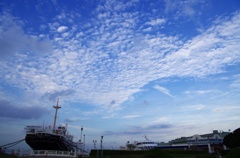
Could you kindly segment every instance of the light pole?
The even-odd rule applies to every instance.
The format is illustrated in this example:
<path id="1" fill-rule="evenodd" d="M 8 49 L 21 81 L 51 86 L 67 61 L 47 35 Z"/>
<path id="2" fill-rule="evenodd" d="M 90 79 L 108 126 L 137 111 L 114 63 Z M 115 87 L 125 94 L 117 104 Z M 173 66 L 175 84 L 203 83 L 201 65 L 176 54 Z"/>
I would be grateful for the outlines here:
<path id="1" fill-rule="evenodd" d="M 84 135 L 84 140 L 83 145 L 83 149 L 85 152 L 85 133 Z"/>
<path id="2" fill-rule="evenodd" d="M 83 127 L 81 127 L 81 133 L 79 142 L 81 143 L 82 135 Z"/>
<path id="3" fill-rule="evenodd" d="M 97 140 L 93 140 L 94 148 L 95 150 L 96 148 L 96 146 Z"/>
<path id="4" fill-rule="evenodd" d="M 103 140 L 103 136 L 101 136 L 101 158 L 103 154 L 103 145 L 102 147 Z"/>

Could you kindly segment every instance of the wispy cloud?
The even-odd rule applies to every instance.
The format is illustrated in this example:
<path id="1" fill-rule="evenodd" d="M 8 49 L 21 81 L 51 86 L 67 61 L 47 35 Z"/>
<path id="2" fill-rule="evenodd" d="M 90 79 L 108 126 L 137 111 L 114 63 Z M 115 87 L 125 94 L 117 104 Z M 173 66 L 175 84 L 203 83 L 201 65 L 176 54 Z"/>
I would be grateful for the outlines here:
<path id="1" fill-rule="evenodd" d="M 156 25 L 160 25 L 166 22 L 166 20 L 164 19 L 154 19 L 156 20 L 151 20 L 151 21 L 146 23 L 147 25 L 151 25 L 155 26 Z"/>
<path id="2" fill-rule="evenodd" d="M 56 101 L 58 97 L 67 96 L 72 95 L 76 92 L 74 90 L 70 89 L 65 89 L 67 90 L 57 91 L 52 92 L 48 93 L 45 93 L 43 97 L 43 98 L 47 98 L 52 101 Z"/>
<path id="3" fill-rule="evenodd" d="M 65 31 L 69 28 L 66 26 L 60 26 L 57 28 L 57 32 L 61 32 L 60 33 Z"/>
<path id="4" fill-rule="evenodd" d="M 139 115 L 126 115 L 121 118 L 128 119 L 137 118 L 141 116 Z"/>
<path id="5" fill-rule="evenodd" d="M 222 91 L 212 89 L 210 90 L 202 90 L 190 91 L 186 91 L 183 93 L 188 94 L 195 94 L 202 95 L 212 93 L 219 93 Z"/>
<path id="6" fill-rule="evenodd" d="M 236 105 L 237 106 L 223 106 L 217 107 L 212 110 L 213 112 L 220 113 L 225 112 L 234 111 L 238 109 L 240 109 L 240 107 Z"/>
<path id="7" fill-rule="evenodd" d="M 113 0 L 101 1 L 76 1 L 74 5 L 53 0 L 35 2 L 27 1 L 23 4 L 19 1 L 3 2 L 3 10 L 0 14 L 0 105 L 1 126 L 10 128 L 15 132 L 17 127 L 21 132 L 24 125 L 29 124 L 29 121 L 40 122 L 47 119 L 48 112 L 56 102 L 56 98 L 60 97 L 60 104 L 62 108 L 59 111 L 58 123 L 69 123 L 69 132 L 75 135 L 74 139 L 78 140 L 82 125 L 87 133 L 86 142 L 93 146 L 91 140 L 99 140 L 100 135 L 104 135 L 104 149 L 108 142 L 116 141 L 124 144 L 129 140 L 133 139 L 137 140 L 142 139 L 145 134 L 151 139 L 163 141 L 168 141 L 177 137 L 186 136 L 208 132 L 213 129 L 234 129 L 239 121 L 238 107 L 239 95 L 239 75 L 238 68 L 240 61 L 239 49 L 240 23 L 240 12 L 236 10 L 237 2 L 214 2 L 190 0 L 164 0 L 147 2 L 138 0 L 124 1 Z M 0 135 L 8 144 L 10 134 L 1 129 Z M 215 8 L 216 4 L 225 11 L 223 12 Z M 10 127 L 8 122 L 15 123 Z M 21 133 L 21 139 L 25 133 Z M 7 133 L 2 136 L 3 132 Z"/>
<path id="8" fill-rule="evenodd" d="M 1 16 L 0 23 L 2 27 L 1 32 L 0 41 L 0 45 L 1 51 L 0 53 L 1 59 L 8 57 L 11 57 L 17 53 L 22 52 L 28 52 L 40 55 L 45 55 L 53 52 L 51 40 L 47 39 L 42 39 L 36 36 L 30 35 L 32 34 L 27 34 L 22 28 L 21 26 L 23 25 L 21 21 L 16 21 L 12 16 L 8 14 L 3 14 L 5 15 Z"/>
<path id="9" fill-rule="evenodd" d="M 154 88 L 159 91 L 171 97 L 174 97 L 169 93 L 171 92 L 167 89 L 158 85 L 155 85 Z"/>
<path id="10" fill-rule="evenodd" d="M 193 0 L 187 1 L 181 0 L 177 1 L 173 0 L 164 0 L 165 2 L 165 13 L 178 13 L 177 17 L 178 16 L 187 16 L 191 17 L 195 15 L 196 13 L 197 7 L 198 9 L 198 11 L 200 7 L 198 6 L 203 6 L 204 1 L 197 1 Z"/>
<path id="11" fill-rule="evenodd" d="M 144 126 L 134 126 L 128 127 L 128 129 L 123 133 L 130 135 L 140 135 L 144 136 L 147 132 L 148 135 L 152 135 L 151 134 L 156 132 L 156 131 L 160 132 L 160 131 L 165 129 L 169 129 L 173 128 L 173 125 L 169 124 L 154 124 L 156 125 Z"/>
<path id="12" fill-rule="evenodd" d="M 131 135 L 137 137 L 140 135 L 143 136 L 147 133 L 149 135 L 153 134 L 151 133 L 156 133 L 157 131 L 160 133 L 162 133 L 158 131 L 162 130 L 167 130 L 173 128 L 174 126 L 170 124 L 154 124 L 156 125 L 144 126 L 130 126 L 128 127 L 122 132 L 107 131 L 106 130 L 105 135 Z"/>
<path id="13" fill-rule="evenodd" d="M 206 109 L 206 105 L 198 104 L 196 105 L 182 106 L 181 107 L 182 110 L 187 110 L 185 111 L 191 110 L 195 110 L 193 111 L 198 110 L 196 111 Z"/>
<path id="14" fill-rule="evenodd" d="M 240 74 L 236 75 L 233 76 L 234 81 L 233 82 L 230 86 L 235 88 L 238 89 L 240 88 Z"/>
<path id="15" fill-rule="evenodd" d="M 23 89 L 27 93 L 31 91 L 42 96 L 46 94 L 52 94 L 51 96 L 61 95 L 56 92 L 66 92 L 72 88 L 75 92 L 68 95 L 69 99 L 79 99 L 113 110 L 118 110 L 122 103 L 130 99 L 133 94 L 140 92 L 142 87 L 152 81 L 166 77 L 202 77 L 207 75 L 220 73 L 224 71 L 224 65 L 233 64 L 240 61 L 239 51 L 238 37 L 240 33 L 239 20 L 240 13 L 235 13 L 229 20 L 224 19 L 215 23 L 199 35 L 193 37 L 186 42 L 182 41 L 176 36 L 171 36 L 157 32 L 155 36 L 139 32 L 143 28 L 138 26 L 137 17 L 141 16 L 136 12 L 125 12 L 125 9 L 135 4 L 131 3 L 126 4 L 120 8 L 113 3 L 109 2 L 105 4 L 108 9 L 99 6 L 93 13 L 92 19 L 85 26 L 80 25 L 81 20 L 76 23 L 83 27 L 77 29 L 74 25 L 66 30 L 71 33 L 63 40 L 58 40 L 64 38 L 55 34 L 66 29 L 66 27 L 62 28 L 58 19 L 48 25 L 50 32 L 47 36 L 52 37 L 52 41 L 54 45 L 54 54 L 48 54 L 48 58 L 33 58 L 18 52 L 18 59 L 10 63 L 0 63 L 2 68 L 1 72 L 7 82 L 14 86 Z M 61 20 L 74 21 L 78 21 L 80 15 L 61 16 Z M 163 87 L 156 85 L 154 88 L 165 94 L 172 97 L 172 95 L 169 90 Z M 163 20 L 150 21 L 151 24 L 160 24 L 164 25 Z M 25 35 L 24 31 L 18 31 L 27 37 L 29 42 L 30 35 Z M 20 26 L 13 25 L 16 29 L 23 30 Z M 201 91 L 196 91 L 196 93 L 202 94 L 207 92 Z M 110 14 L 120 10 L 119 14 Z M 16 41 L 12 43 L 18 45 Z"/>
<path id="16" fill-rule="evenodd" d="M 75 122 L 80 120 L 80 118 L 76 117 L 73 117 L 65 119 L 65 122 L 72 123 L 70 122 Z"/>
<path id="17" fill-rule="evenodd" d="M 0 115 L 1 118 L 7 118 L 24 119 L 37 119 L 49 113 L 48 109 L 47 109 L 43 107 L 37 106 L 27 107 L 23 107 L 15 105 L 11 102 L 6 100 L 0 100 L 0 104 L 1 108 Z"/>
<path id="18" fill-rule="evenodd" d="M 170 118 L 168 117 L 157 117 L 156 119 L 155 117 L 153 123 L 155 124 L 159 124 L 169 122 L 170 120 Z"/>

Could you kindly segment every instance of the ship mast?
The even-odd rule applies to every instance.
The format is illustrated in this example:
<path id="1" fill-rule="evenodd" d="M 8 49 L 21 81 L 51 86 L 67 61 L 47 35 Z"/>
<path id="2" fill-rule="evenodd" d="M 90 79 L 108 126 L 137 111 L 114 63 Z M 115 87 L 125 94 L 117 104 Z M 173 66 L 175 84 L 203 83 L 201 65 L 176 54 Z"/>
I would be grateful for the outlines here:
<path id="1" fill-rule="evenodd" d="M 54 130 L 56 125 L 57 111 L 58 109 L 62 107 L 58 106 L 59 100 L 59 99 L 58 97 L 57 104 L 58 105 L 52 107 L 56 109 L 54 119 L 54 124 L 53 128 Z"/>

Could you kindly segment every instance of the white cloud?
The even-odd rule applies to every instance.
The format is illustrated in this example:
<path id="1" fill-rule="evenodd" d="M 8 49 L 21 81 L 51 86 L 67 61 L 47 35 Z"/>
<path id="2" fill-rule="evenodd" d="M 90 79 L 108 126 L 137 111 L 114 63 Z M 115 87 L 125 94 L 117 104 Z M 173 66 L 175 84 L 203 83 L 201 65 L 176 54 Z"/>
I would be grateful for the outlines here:
<path id="1" fill-rule="evenodd" d="M 65 31 L 69 28 L 67 26 L 61 26 L 57 28 L 57 32 L 58 32 L 60 33 Z"/>
<path id="2" fill-rule="evenodd" d="M 178 77 L 199 77 L 222 72 L 225 65 L 234 63 L 240 61 L 239 52 L 238 36 L 240 35 L 239 18 L 240 14 L 235 14 L 230 20 L 215 24 L 200 35 L 197 36 L 184 43 L 177 37 L 162 34 L 158 36 L 148 35 L 141 33 L 136 34 L 134 30 L 136 26 L 137 13 L 130 14 L 107 14 L 108 21 L 97 21 L 97 19 L 92 19 L 94 25 L 90 23 L 82 27 L 85 31 L 81 30 L 75 33 L 82 36 L 71 36 L 66 39 L 55 40 L 55 53 L 50 55 L 46 58 L 33 59 L 29 56 L 22 56 L 12 63 L 8 63 L 7 65 L 1 64 L 3 76 L 8 76 L 7 82 L 22 88 L 30 90 L 38 94 L 52 93 L 58 90 L 74 89 L 77 93 L 67 97 L 73 99 L 78 99 L 101 106 L 109 110 L 120 109 L 120 105 L 131 98 L 135 93 L 140 92 L 142 87 L 152 81 L 165 77 L 177 76 Z M 57 27 L 60 23 L 57 22 L 49 24 L 50 30 L 59 29 L 58 31 L 63 32 L 67 27 Z M 156 85 L 155 88 L 168 96 L 172 96 L 168 89 Z M 14 68 L 17 64 L 21 65 L 16 71 Z M 152 21 L 153 25 L 159 21 Z M 116 104 L 110 104 L 114 100 Z M 196 93 L 207 93 L 199 91 Z M 51 33 L 55 34 L 56 30 Z M 53 37 L 59 39 L 59 37 Z"/>
<path id="3" fill-rule="evenodd" d="M 68 32 L 66 32 L 62 34 L 63 39 L 64 38 L 70 35 L 70 33 Z"/>
<path id="4" fill-rule="evenodd" d="M 195 13 L 195 11 L 192 6 L 188 5 L 184 6 L 183 5 L 183 10 L 182 10 L 185 15 L 189 16 L 193 16 Z"/>
<path id="5" fill-rule="evenodd" d="M 238 89 L 240 88 L 240 74 L 236 75 L 233 76 L 234 81 L 233 82 L 230 86 L 235 88 Z"/>
<path id="6" fill-rule="evenodd" d="M 2 59 L 6 57 L 11 57 L 17 53 L 24 52 L 28 52 L 40 55 L 45 55 L 51 53 L 52 53 L 52 43 L 47 39 L 41 39 L 36 36 L 33 36 L 29 34 L 25 33 L 21 26 L 22 26 L 21 21 L 14 21 L 13 17 L 9 15 L 2 15 L 1 18 L 2 31 L 0 33 L 0 49 L 1 47 L 0 55 Z"/>
<path id="7" fill-rule="evenodd" d="M 167 117 L 158 117 L 153 119 L 155 120 L 151 123 L 156 124 L 165 123 L 170 122 L 171 118 Z"/>
<path id="8" fill-rule="evenodd" d="M 202 110 L 206 108 L 206 106 L 201 104 L 196 104 L 198 105 L 183 106 L 181 106 L 182 111 L 183 110 L 188 110 L 186 111 L 191 110 Z"/>
<path id="9" fill-rule="evenodd" d="M 152 27 L 147 27 L 149 28 L 143 29 L 143 32 L 147 32 L 152 31 Z"/>
<path id="10" fill-rule="evenodd" d="M 73 117 L 65 119 L 65 122 L 75 122 L 81 120 L 79 117 Z"/>
<path id="11" fill-rule="evenodd" d="M 204 3 L 204 1 L 188 0 L 189 1 L 179 0 L 178 1 L 172 0 L 164 0 L 165 2 L 165 13 L 171 13 L 175 12 L 177 15 L 175 16 L 187 16 L 191 17 L 195 15 L 196 14 L 196 10 L 199 10 L 200 6 Z"/>
<path id="12" fill-rule="evenodd" d="M 178 35 L 177 29 L 186 23 L 182 20 L 179 26 L 174 26 L 174 21 L 168 15 L 186 20 L 199 21 L 193 15 L 199 15 L 195 9 L 196 5 L 193 1 L 169 1 L 167 15 L 162 15 L 162 8 L 150 9 L 139 12 L 133 1 L 125 3 L 111 0 L 99 4 L 98 10 L 80 15 L 81 11 L 71 10 L 70 12 L 60 9 L 61 2 L 53 12 L 63 12 L 55 16 L 51 14 L 51 23 L 46 24 L 46 19 L 36 28 L 30 28 L 21 21 L 15 20 L 22 17 L 9 19 L 14 23 L 9 27 L 16 36 L 10 33 L 12 47 L 7 48 L 16 51 L 25 47 L 24 41 L 29 42 L 29 48 L 27 52 L 9 53 L 13 58 L 1 61 L 0 66 L 1 77 L 0 98 L 16 102 L 19 107 L 39 105 L 50 109 L 55 102 L 56 96 L 60 96 L 60 103 L 63 108 L 60 112 L 60 121 L 64 117 L 65 121 L 71 122 L 69 127 L 72 135 L 72 129 L 76 129 L 74 135 L 78 137 L 81 128 L 80 124 L 95 128 L 89 129 L 84 127 L 89 138 L 99 140 L 99 136 L 106 130 L 111 130 L 108 136 L 104 137 L 104 142 L 115 139 L 125 145 L 126 139 L 131 140 L 130 135 L 134 139 L 139 136 L 142 140 L 142 134 L 146 132 L 150 139 L 161 139 L 158 141 L 168 141 L 179 136 L 188 136 L 197 133 L 207 133 L 214 129 L 233 129 L 239 123 L 237 97 L 239 93 L 235 93 L 239 84 L 239 76 L 230 76 L 228 72 L 230 67 L 232 75 L 236 73 L 235 64 L 239 64 L 240 58 L 239 54 L 240 16 L 239 11 L 230 17 L 219 18 L 207 29 L 201 29 L 201 33 L 192 38 L 190 33 Z M 49 38 L 53 44 L 54 53 L 38 56 L 32 55 L 33 47 L 38 50 L 46 45 L 37 43 Z M 174 97 L 158 98 L 162 96 L 151 95 L 153 91 L 148 91 L 149 86 L 156 82 L 155 88 L 162 93 Z M 210 77 L 218 82 L 207 88 L 198 81 Z M 7 37 L 7 29 L 0 28 L 0 36 Z M 231 86 L 225 92 L 225 96 L 221 97 L 223 92 L 217 90 L 226 88 L 230 82 Z M 186 85 L 182 84 L 175 89 L 175 85 L 180 83 L 175 81 L 190 81 Z M 196 94 L 194 95 L 186 95 L 182 99 L 182 89 L 186 90 L 185 94 Z M 194 90 L 191 86 L 193 79 L 197 84 Z M 162 88 L 160 81 L 167 81 Z M 124 132 L 111 132 L 120 131 L 126 128 L 129 129 Z M 168 89 L 169 82 L 174 84 Z M 20 129 L 20 124 L 27 124 L 26 122 L 18 123 Z M 227 75 L 229 80 L 221 80 L 226 77 Z M 230 106 L 220 106 L 225 103 Z M 42 124 L 42 120 L 35 120 Z M 208 95 L 205 101 L 204 95 Z M 91 2 L 86 1 L 90 6 Z M 194 29 L 193 25 L 188 26 Z M 217 103 L 213 103 L 214 98 Z M 182 16 L 192 17 L 187 18 Z"/>
<path id="13" fill-rule="evenodd" d="M 188 94 L 195 94 L 202 95 L 212 93 L 220 93 L 220 91 L 218 90 L 211 89 L 213 90 L 202 90 L 190 91 L 186 91 L 183 93 Z"/>
<path id="14" fill-rule="evenodd" d="M 125 115 L 127 116 L 123 116 L 122 118 L 127 119 L 137 118 L 141 116 L 137 115 Z"/>
<path id="15" fill-rule="evenodd" d="M 235 106 L 229 105 L 231 106 L 222 106 L 214 108 L 212 111 L 216 113 L 227 113 L 231 111 L 235 111 L 239 109 L 240 109 L 240 107 L 239 106 Z"/>
<path id="16" fill-rule="evenodd" d="M 171 97 L 174 97 L 169 93 L 171 92 L 167 89 L 158 85 L 155 85 L 154 88 L 159 91 Z"/>
<path id="17" fill-rule="evenodd" d="M 240 58 L 237 50 L 239 46 L 237 37 L 240 33 L 240 29 L 235 27 L 239 26 L 238 22 L 239 22 L 238 18 L 239 14 L 235 15 L 230 21 L 224 21 L 220 24 L 215 25 L 211 27 L 203 33 L 184 44 L 182 48 L 177 51 L 173 53 L 168 55 L 166 59 L 168 62 L 168 66 L 173 68 L 175 64 L 177 69 L 170 69 L 170 71 L 175 71 L 175 74 L 179 76 L 205 76 L 211 74 L 215 74 L 223 72 L 223 66 L 229 64 L 234 64 L 235 62 L 239 62 Z M 228 24 L 230 28 L 234 28 L 233 32 L 229 29 L 230 30 L 222 29 L 223 28 L 228 27 Z"/>
<path id="18" fill-rule="evenodd" d="M 159 19 L 151 20 L 152 21 L 145 23 L 148 25 L 152 25 L 153 26 L 157 25 L 161 25 L 165 23 L 167 21 L 164 19 L 157 18 Z"/>

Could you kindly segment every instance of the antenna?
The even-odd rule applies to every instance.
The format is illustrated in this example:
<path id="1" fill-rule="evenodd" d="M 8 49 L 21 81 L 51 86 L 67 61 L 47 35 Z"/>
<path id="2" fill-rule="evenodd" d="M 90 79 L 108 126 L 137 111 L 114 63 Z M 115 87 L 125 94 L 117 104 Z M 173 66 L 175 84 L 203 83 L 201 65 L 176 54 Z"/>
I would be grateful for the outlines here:
<path id="1" fill-rule="evenodd" d="M 54 124 L 53 129 L 55 129 L 57 116 L 57 112 L 59 108 L 62 108 L 58 105 L 59 103 L 59 98 L 58 96 L 57 105 L 52 107 L 56 109 L 54 119 Z"/>

